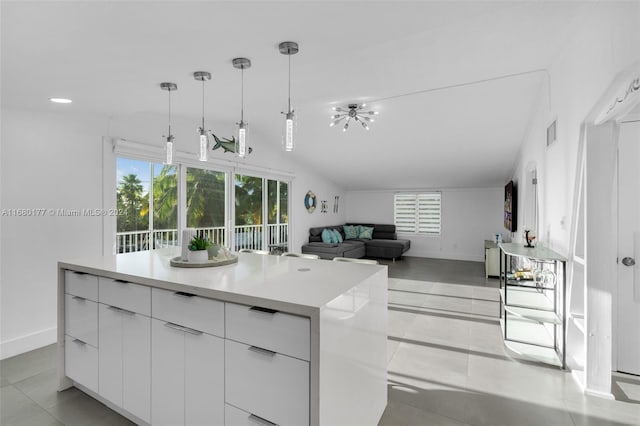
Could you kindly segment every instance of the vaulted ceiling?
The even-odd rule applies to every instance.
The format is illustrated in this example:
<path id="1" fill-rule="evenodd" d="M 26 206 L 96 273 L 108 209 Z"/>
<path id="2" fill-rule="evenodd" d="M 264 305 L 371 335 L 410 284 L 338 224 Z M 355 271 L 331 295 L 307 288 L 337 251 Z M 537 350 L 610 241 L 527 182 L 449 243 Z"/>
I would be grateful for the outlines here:
<path id="1" fill-rule="evenodd" d="M 175 81 L 180 89 L 173 96 L 173 115 L 197 120 L 201 112 L 201 85 L 192 78 L 192 71 L 207 70 L 214 75 L 206 87 L 207 122 L 229 128 L 240 118 L 240 72 L 230 64 L 233 57 L 249 57 L 254 65 L 245 72 L 245 116 L 251 125 L 253 149 L 280 150 L 281 112 L 286 108 L 287 58 L 278 52 L 278 43 L 289 39 L 300 43 L 300 52 L 292 58 L 292 101 L 298 114 L 297 149 L 291 154 L 299 165 L 319 171 L 348 190 L 499 186 L 509 175 L 535 106 L 548 93 L 548 67 L 570 37 L 572 29 L 593 3 L 520 1 L 509 2 L 351 1 L 246 2 L 180 1 L 1 2 L 2 106 L 41 110 L 55 109 L 46 99 L 57 95 L 75 100 L 66 110 L 123 117 L 143 113 L 167 115 L 166 93 L 159 90 L 159 82 Z M 332 106 L 364 101 L 381 113 L 369 131 L 354 125 L 346 132 L 328 126 Z"/>

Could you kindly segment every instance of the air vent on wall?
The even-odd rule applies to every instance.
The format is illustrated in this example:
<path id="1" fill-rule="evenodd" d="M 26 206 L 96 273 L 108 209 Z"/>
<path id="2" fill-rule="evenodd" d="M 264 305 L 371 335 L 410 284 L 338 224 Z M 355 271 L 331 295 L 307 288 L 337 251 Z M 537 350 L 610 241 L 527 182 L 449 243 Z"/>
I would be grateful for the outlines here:
<path id="1" fill-rule="evenodd" d="M 547 131 L 547 146 L 549 146 L 556 141 L 557 133 L 557 120 L 555 120 L 548 126 Z"/>

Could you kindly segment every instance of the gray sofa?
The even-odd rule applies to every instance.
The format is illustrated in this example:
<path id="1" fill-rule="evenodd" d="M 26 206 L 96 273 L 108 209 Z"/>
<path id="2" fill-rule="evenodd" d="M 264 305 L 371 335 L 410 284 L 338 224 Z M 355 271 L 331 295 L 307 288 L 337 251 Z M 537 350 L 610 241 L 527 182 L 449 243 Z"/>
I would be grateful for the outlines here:
<path id="1" fill-rule="evenodd" d="M 344 257 L 355 258 L 368 257 L 386 259 L 396 259 L 401 257 L 401 255 L 410 249 L 410 240 L 397 239 L 396 229 L 395 225 L 375 224 L 366 224 L 348 223 L 345 225 L 360 225 L 374 228 L 373 235 L 373 239 L 354 239 L 344 240 L 344 235 L 343 225 L 339 225 L 310 228 L 309 233 L 309 242 L 302 246 L 302 253 L 316 254 L 323 259 L 332 259 L 335 257 Z M 325 228 L 334 229 L 341 233 L 344 241 L 341 243 L 324 243 L 321 236 L 322 232 Z"/>

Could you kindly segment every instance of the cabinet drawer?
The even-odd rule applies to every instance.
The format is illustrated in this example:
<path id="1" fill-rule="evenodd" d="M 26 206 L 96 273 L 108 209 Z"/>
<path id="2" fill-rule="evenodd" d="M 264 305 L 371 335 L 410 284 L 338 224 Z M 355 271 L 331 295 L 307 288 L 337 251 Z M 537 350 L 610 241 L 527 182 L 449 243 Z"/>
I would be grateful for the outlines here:
<path id="1" fill-rule="evenodd" d="M 310 360 L 310 322 L 309 318 L 278 312 L 269 312 L 260 308 L 252 307 L 231 303 L 226 303 L 226 334 L 227 338 L 305 360 Z"/>
<path id="2" fill-rule="evenodd" d="M 225 344 L 225 399 L 227 403 L 281 426 L 297 426 L 309 424 L 309 363 L 298 359 L 235 342 L 227 340 Z"/>
<path id="3" fill-rule="evenodd" d="M 73 338 L 78 339 L 95 347 L 98 347 L 98 305 L 96 302 L 76 296 L 65 294 L 65 333 Z"/>
<path id="4" fill-rule="evenodd" d="M 98 392 L 98 352 L 97 348 L 76 339 L 70 336 L 65 336 L 65 375 L 74 381 L 82 385 L 95 392 Z"/>
<path id="5" fill-rule="evenodd" d="M 85 298 L 94 301 L 98 301 L 98 277 L 90 274 L 89 274 L 66 270 L 65 273 L 65 293 Z"/>
<path id="6" fill-rule="evenodd" d="M 99 301 L 107 305 L 114 306 L 148 316 L 151 314 L 151 304 L 150 287 L 145 286 L 124 281 L 116 280 L 104 277 L 99 277 Z"/>
<path id="7" fill-rule="evenodd" d="M 153 288 L 152 295 L 153 317 L 159 319 L 220 337 L 224 337 L 224 303 L 219 301 L 183 293 Z"/>
<path id="8" fill-rule="evenodd" d="M 227 404 L 225 404 L 225 426 L 260 426 L 258 425 L 269 426 L 276 424 L 266 419 L 259 418 L 254 415 Z"/>

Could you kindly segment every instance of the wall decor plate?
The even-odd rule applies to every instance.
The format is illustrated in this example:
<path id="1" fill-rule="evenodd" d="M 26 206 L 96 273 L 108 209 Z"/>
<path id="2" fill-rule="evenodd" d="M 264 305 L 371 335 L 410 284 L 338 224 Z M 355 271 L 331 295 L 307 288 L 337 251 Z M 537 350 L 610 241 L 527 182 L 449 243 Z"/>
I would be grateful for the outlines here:
<path id="1" fill-rule="evenodd" d="M 317 206 L 317 201 L 316 196 L 310 189 L 305 196 L 304 202 L 305 206 L 305 207 L 309 213 L 313 213 Z"/>

